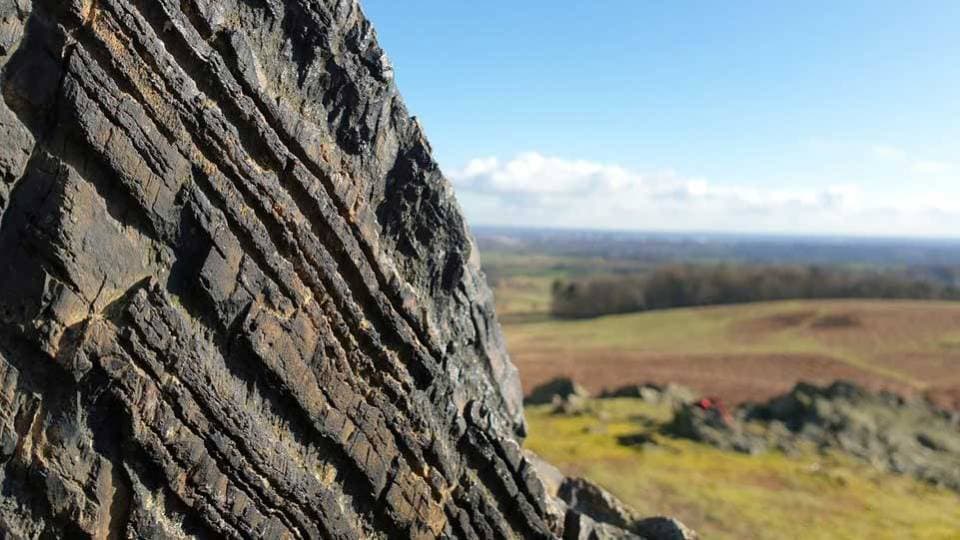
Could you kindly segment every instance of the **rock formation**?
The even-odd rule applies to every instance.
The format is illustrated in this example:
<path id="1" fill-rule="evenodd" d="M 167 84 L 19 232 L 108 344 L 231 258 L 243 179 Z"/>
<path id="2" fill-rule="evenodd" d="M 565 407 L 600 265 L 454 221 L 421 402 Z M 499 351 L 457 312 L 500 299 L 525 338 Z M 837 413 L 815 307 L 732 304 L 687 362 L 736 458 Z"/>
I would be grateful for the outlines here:
<path id="1" fill-rule="evenodd" d="M 0 462 L 0 527 L 7 537 L 179 538 L 560 537 L 575 510 L 560 510 L 517 441 L 523 434 L 522 399 L 516 371 L 509 362 L 473 246 L 451 191 L 416 120 L 409 116 L 393 84 L 391 68 L 356 0 L 0 0 Z"/>
<path id="2" fill-rule="evenodd" d="M 886 391 L 874 392 L 846 381 L 838 381 L 826 386 L 800 382 L 791 391 L 760 404 L 747 403 L 725 415 L 720 407 L 704 407 L 702 403 L 688 403 L 677 407 L 672 421 L 662 428 L 667 434 L 704 443 L 723 450 L 754 454 L 775 450 L 791 455 L 812 450 L 845 454 L 883 471 L 910 475 L 925 482 L 960 492 L 960 412 L 941 409 L 926 399 L 908 398 Z"/>

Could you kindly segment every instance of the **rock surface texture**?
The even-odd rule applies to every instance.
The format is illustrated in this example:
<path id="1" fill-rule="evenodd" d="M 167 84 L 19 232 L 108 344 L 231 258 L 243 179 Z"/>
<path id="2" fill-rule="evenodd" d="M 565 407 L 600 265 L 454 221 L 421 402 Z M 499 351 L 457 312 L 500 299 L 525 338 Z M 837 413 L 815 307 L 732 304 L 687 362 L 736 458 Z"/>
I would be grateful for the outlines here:
<path id="1" fill-rule="evenodd" d="M 0 537 L 186 538 L 557 537 L 572 518 L 560 513 L 518 441 L 523 434 L 522 399 L 516 371 L 507 357 L 477 256 L 455 201 L 416 120 L 410 117 L 394 87 L 391 68 L 355 0 L 0 0 L 0 461 Z"/>

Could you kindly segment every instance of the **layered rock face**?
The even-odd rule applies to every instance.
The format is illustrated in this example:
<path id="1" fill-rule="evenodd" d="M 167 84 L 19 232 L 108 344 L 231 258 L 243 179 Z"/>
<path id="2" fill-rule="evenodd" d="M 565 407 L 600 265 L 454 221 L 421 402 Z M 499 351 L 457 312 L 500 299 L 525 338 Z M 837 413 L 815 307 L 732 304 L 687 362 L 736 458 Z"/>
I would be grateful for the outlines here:
<path id="1" fill-rule="evenodd" d="M 0 525 L 5 537 L 183 538 L 548 537 L 563 535 L 567 511 L 551 497 L 516 441 L 524 433 L 518 374 L 509 362 L 464 221 L 416 120 L 410 118 L 393 85 L 392 72 L 369 23 L 354 0 L 0 0 L 0 462 Z"/>

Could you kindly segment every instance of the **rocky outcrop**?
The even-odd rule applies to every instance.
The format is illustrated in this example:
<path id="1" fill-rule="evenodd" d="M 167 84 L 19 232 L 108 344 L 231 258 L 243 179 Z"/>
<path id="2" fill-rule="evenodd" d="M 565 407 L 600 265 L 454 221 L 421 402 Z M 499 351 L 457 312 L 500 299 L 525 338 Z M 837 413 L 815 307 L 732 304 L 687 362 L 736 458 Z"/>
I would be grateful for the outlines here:
<path id="1" fill-rule="evenodd" d="M 871 392 L 851 383 L 840 381 L 824 387 L 803 383 L 799 384 L 790 392 L 760 405 L 747 405 L 743 413 L 746 420 L 764 427 L 768 446 L 788 451 L 799 443 L 809 443 L 823 450 L 830 449 L 845 453 L 883 470 L 910 475 L 929 483 L 960 491 L 960 415 L 942 410 L 922 399 L 906 399 L 888 392 Z"/>
<path id="2" fill-rule="evenodd" d="M 586 399 L 590 397 L 589 393 L 583 386 L 569 378 L 565 377 L 561 377 L 549 381 L 534 388 L 526 398 L 525 403 L 529 405 L 536 405 L 551 404 L 573 397 Z"/>
<path id="3" fill-rule="evenodd" d="M 651 404 L 665 404 L 675 408 L 679 408 L 686 404 L 691 404 L 696 401 L 698 396 L 695 391 L 684 386 L 672 383 L 661 385 L 651 383 L 635 384 L 620 387 L 611 391 L 605 391 L 600 398 L 629 398 L 640 399 Z"/>
<path id="4" fill-rule="evenodd" d="M 507 356 L 475 251 L 458 208 L 416 120 L 409 116 L 394 87 L 391 69 L 356 1 L 347 0 L 0 0 L 0 452 L 0 527 L 8 537 L 182 538 L 551 537 L 567 534 L 534 467 L 517 444 L 524 431 L 520 385 Z"/>
<path id="5" fill-rule="evenodd" d="M 560 484 L 557 495 L 567 506 L 567 532 L 570 537 L 589 538 L 640 538 L 664 540 L 696 540 L 698 535 L 676 520 L 664 517 L 642 518 L 611 494 L 598 486 L 582 478 L 567 478 Z"/>
<path id="6" fill-rule="evenodd" d="M 682 406 L 663 430 L 668 434 L 701 442 L 725 450 L 754 454 L 775 450 L 790 454 L 813 449 L 823 452 L 837 452 L 851 456 L 880 470 L 913 476 L 928 483 L 960 491 L 960 414 L 943 410 L 924 399 L 908 399 L 886 391 L 872 392 L 849 382 L 839 381 L 827 386 L 799 383 L 789 392 L 762 404 L 746 404 L 730 414 L 715 406 L 704 407 L 702 402 Z"/>
<path id="7" fill-rule="evenodd" d="M 585 412 L 590 394 L 583 386 L 566 377 L 554 379 L 534 388 L 526 398 L 525 403 L 529 405 L 537 405 L 550 404 L 555 414 L 575 415 Z"/>

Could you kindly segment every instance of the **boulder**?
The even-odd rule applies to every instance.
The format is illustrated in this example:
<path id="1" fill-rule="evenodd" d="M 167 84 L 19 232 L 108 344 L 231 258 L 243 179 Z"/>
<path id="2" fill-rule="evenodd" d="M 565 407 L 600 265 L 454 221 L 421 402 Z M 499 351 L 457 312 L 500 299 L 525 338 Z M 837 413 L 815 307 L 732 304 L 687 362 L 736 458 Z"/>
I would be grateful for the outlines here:
<path id="1" fill-rule="evenodd" d="M 697 392 L 684 386 L 672 383 L 665 385 L 659 385 L 650 383 L 635 385 L 628 385 L 603 393 L 602 398 L 631 398 L 640 399 L 651 404 L 665 404 L 675 407 L 696 401 L 699 396 Z"/>
<path id="2" fill-rule="evenodd" d="M 0 485 L 0 529 L 4 538 L 260 538 L 495 537 L 554 538 L 566 534 L 534 466 L 519 448 L 525 431 L 519 378 L 507 355 L 472 237 L 419 124 L 407 111 L 394 84 L 393 70 L 356 0 L 0 0 Z"/>
<path id="3" fill-rule="evenodd" d="M 763 404 L 746 406 L 743 414 L 748 420 L 767 427 L 768 439 L 780 446 L 795 445 L 798 440 L 823 449 L 833 449 L 844 452 L 881 469 L 911 475 L 931 483 L 960 491 L 960 433 L 950 414 L 921 399 L 909 399 L 887 392 L 871 392 L 852 383 L 840 381 L 824 387 L 803 383 L 797 385 L 791 392 Z"/>
<path id="4" fill-rule="evenodd" d="M 746 430 L 740 420 L 732 414 L 721 407 L 713 406 L 705 406 L 701 403 L 683 404 L 675 412 L 673 419 L 663 427 L 663 432 L 672 436 L 704 443 L 725 450 L 729 450 L 749 454 L 755 454 L 765 451 L 767 447 L 766 440 Z"/>
<path id="5" fill-rule="evenodd" d="M 525 403 L 529 405 L 536 405 L 553 404 L 559 401 L 565 400 L 573 396 L 581 398 L 589 398 L 590 394 L 585 388 L 571 379 L 566 377 L 562 377 L 553 379 L 534 388 L 526 397 Z"/>
<path id="6" fill-rule="evenodd" d="M 583 478 L 567 478 L 560 487 L 558 495 L 566 504 L 568 509 L 567 522 L 568 538 L 605 538 L 614 539 L 641 538 L 651 540 L 696 540 L 699 536 L 676 519 L 663 517 L 639 518 L 634 511 L 601 487 Z"/>

